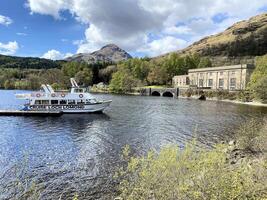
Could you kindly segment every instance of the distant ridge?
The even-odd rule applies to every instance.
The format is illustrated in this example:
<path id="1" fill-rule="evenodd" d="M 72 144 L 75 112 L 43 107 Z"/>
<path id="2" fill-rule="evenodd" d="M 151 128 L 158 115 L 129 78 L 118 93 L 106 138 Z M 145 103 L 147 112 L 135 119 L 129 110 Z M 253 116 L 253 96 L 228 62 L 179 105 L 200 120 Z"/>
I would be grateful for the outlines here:
<path id="1" fill-rule="evenodd" d="M 267 14 L 266 13 L 252 17 L 248 20 L 241 21 L 234 24 L 228 28 L 224 31 L 218 34 L 209 36 L 202 39 L 194 43 L 188 47 L 182 50 L 177 51 L 177 53 L 183 55 L 196 53 L 203 57 L 209 57 L 212 61 L 214 65 L 227 65 L 232 64 L 253 63 L 256 56 L 267 54 Z M 167 54 L 158 57 L 163 57 L 169 55 Z"/>
<path id="2" fill-rule="evenodd" d="M 124 50 L 118 47 L 117 45 L 113 44 L 108 44 L 100 49 L 100 50 L 90 53 L 80 53 L 72 56 L 65 59 L 67 61 L 74 61 L 81 62 L 83 61 L 88 63 L 91 64 L 99 62 L 106 62 L 115 63 L 126 60 L 131 58 L 133 57 Z"/>
<path id="3" fill-rule="evenodd" d="M 9 68 L 34 69 L 43 69 L 56 68 L 60 68 L 61 66 L 60 64 L 66 61 L 55 61 L 47 59 L 35 57 L 22 57 L 12 56 L 0 55 L 0 68 Z"/>

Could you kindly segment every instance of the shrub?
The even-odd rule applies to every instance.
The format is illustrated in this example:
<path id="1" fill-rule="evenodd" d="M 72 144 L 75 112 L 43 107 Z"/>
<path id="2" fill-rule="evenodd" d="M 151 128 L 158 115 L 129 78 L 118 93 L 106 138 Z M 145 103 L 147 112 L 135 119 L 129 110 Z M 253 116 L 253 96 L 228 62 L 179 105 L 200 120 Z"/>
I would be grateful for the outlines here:
<path id="1" fill-rule="evenodd" d="M 241 90 L 243 91 L 239 91 L 237 94 L 237 99 L 243 102 L 248 102 L 252 101 L 252 95 L 250 91 L 246 90 Z"/>
<path id="2" fill-rule="evenodd" d="M 259 100 L 263 103 L 267 103 L 267 76 L 263 77 L 261 77 L 257 82 L 252 85 L 251 85 L 250 89 L 252 90 L 253 96 L 255 99 Z"/>
<path id="3" fill-rule="evenodd" d="M 236 136 L 238 143 L 239 148 L 252 153 L 263 153 L 267 151 L 267 134 L 266 136 L 267 130 L 267 123 L 266 119 L 262 122 L 260 122 L 256 120 L 253 120 L 246 123 L 240 128 L 236 135 Z"/>
<path id="4" fill-rule="evenodd" d="M 227 155 L 226 146 L 222 145 L 218 145 L 212 150 L 198 150 L 195 145 L 187 145 L 185 149 L 181 150 L 176 146 L 169 146 L 165 147 L 158 153 L 151 151 L 145 156 L 141 157 L 129 157 L 129 149 L 124 152 L 124 156 L 128 163 L 125 167 L 120 169 L 116 175 L 120 182 L 119 186 L 120 198 L 129 200 L 140 199 L 158 199 L 162 200 L 177 199 L 193 199 L 197 200 L 208 199 L 220 200 L 231 199 L 260 199 L 266 195 L 266 187 L 259 182 L 255 181 L 258 174 L 258 169 L 251 168 L 247 162 L 243 162 L 238 165 L 230 165 L 227 161 Z M 263 168 L 260 162 L 259 167 Z"/>
<path id="5" fill-rule="evenodd" d="M 252 93 L 254 98 L 261 101 L 265 103 L 267 103 L 267 55 L 265 55 L 256 58 L 256 67 L 251 76 L 251 77 L 248 88 L 250 89 Z"/>

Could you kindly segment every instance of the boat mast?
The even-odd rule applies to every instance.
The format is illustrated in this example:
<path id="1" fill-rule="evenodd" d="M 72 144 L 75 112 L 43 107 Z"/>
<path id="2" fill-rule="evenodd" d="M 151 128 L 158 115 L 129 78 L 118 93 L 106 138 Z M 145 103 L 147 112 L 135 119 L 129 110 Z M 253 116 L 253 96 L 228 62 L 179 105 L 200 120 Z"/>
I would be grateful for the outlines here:
<path id="1" fill-rule="evenodd" d="M 77 83 L 74 78 L 71 78 L 70 81 L 72 85 L 73 88 L 79 88 L 78 84 Z"/>

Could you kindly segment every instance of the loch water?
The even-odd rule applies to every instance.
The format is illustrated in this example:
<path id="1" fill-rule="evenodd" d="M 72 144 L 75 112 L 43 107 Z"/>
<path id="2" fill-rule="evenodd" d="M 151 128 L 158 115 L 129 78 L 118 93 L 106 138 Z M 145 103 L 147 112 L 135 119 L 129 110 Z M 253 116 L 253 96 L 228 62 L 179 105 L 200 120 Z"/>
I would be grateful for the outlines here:
<path id="1" fill-rule="evenodd" d="M 0 117 L 0 199 L 18 199 L 28 189 L 36 189 L 40 194 L 40 199 L 71 199 L 75 193 L 79 194 L 79 199 L 110 199 L 115 192 L 113 177 L 114 172 L 121 162 L 121 150 L 125 145 L 129 145 L 135 154 L 140 155 L 144 154 L 151 149 L 159 150 L 162 146 L 169 144 L 176 144 L 182 147 L 194 137 L 201 145 L 211 148 L 216 142 L 229 139 L 242 124 L 253 118 L 261 118 L 267 115 L 267 109 L 263 107 L 256 107 L 222 102 L 179 99 L 160 97 L 123 96 L 115 95 L 95 95 L 99 98 L 113 100 L 112 105 L 101 114 L 66 114 L 60 117 Z M 16 100 L 14 94 L 26 91 L 0 90 L 0 109 L 19 109 L 24 102 L 20 100 Z"/>

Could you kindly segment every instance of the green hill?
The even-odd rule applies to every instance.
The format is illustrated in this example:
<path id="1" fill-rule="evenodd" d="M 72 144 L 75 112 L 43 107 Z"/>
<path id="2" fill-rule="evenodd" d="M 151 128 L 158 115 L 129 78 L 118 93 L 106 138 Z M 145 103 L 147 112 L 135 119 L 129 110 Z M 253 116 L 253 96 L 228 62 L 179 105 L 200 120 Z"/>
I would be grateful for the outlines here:
<path id="1" fill-rule="evenodd" d="M 12 68 L 31 69 L 45 69 L 56 68 L 60 68 L 62 63 L 66 61 L 54 61 L 47 59 L 32 57 L 22 57 L 10 56 L 0 55 L 0 68 Z"/>

